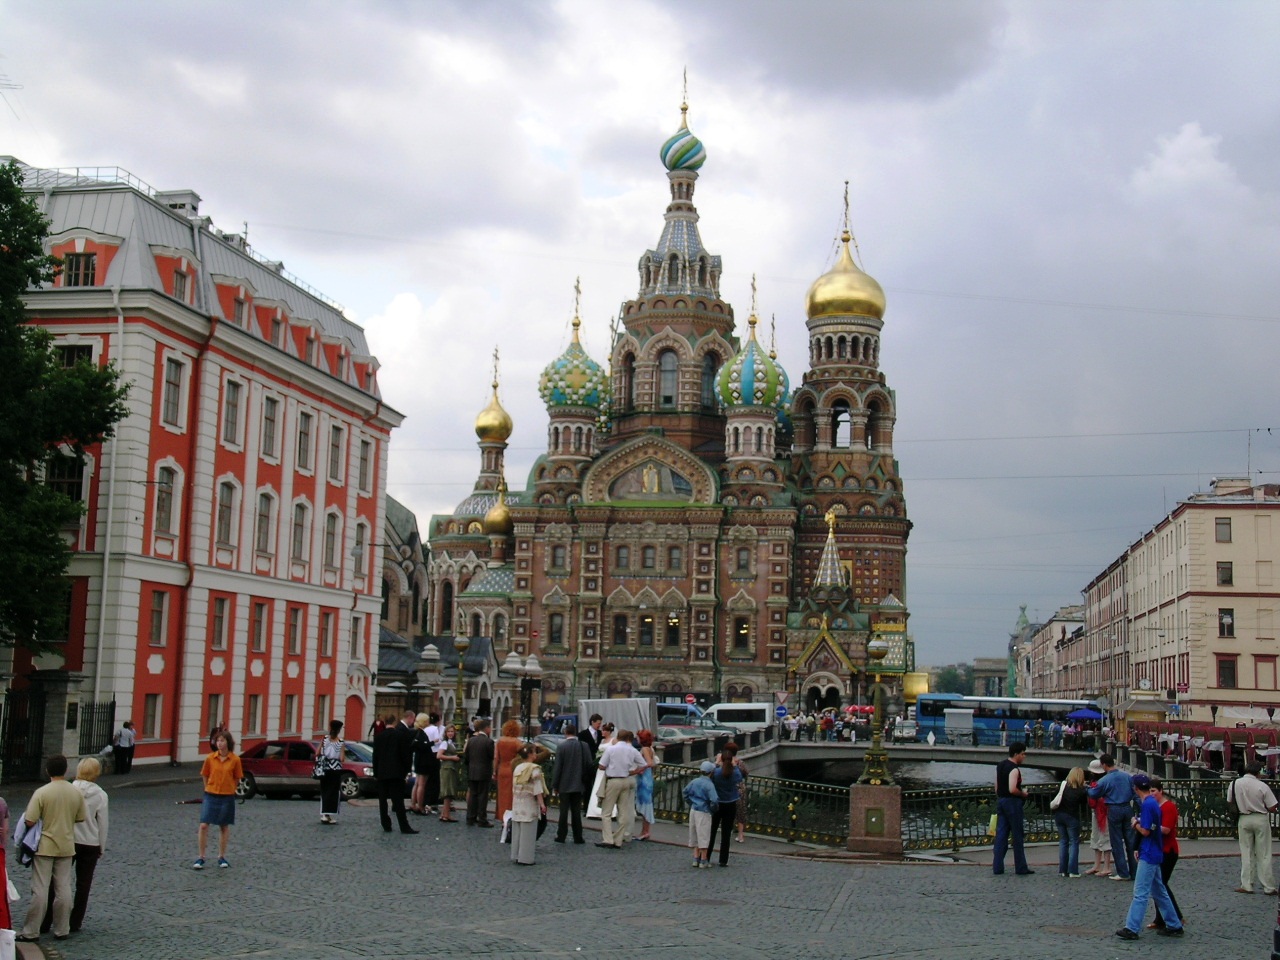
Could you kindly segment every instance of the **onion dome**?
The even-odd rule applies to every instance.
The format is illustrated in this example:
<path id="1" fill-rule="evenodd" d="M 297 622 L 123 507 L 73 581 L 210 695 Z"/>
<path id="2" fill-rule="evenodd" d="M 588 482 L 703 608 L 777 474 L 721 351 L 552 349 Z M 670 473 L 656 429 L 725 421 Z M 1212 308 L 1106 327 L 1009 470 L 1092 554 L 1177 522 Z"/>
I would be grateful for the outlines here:
<path id="1" fill-rule="evenodd" d="M 587 354 L 581 345 L 579 338 L 580 320 L 575 309 L 572 340 L 564 353 L 545 368 L 539 381 L 539 393 L 548 408 L 573 407 L 587 407 L 599 409 L 604 405 L 608 395 L 608 376 L 604 369 Z"/>
<path id="2" fill-rule="evenodd" d="M 672 172 L 679 170 L 696 171 L 702 166 L 706 159 L 706 151 L 701 141 L 687 128 L 687 103 L 681 103 L 681 121 L 679 130 L 665 141 L 660 150 L 660 157 L 666 169 Z"/>
<path id="3" fill-rule="evenodd" d="M 505 498 L 506 489 L 505 480 L 499 486 L 497 502 L 489 510 L 486 514 L 483 521 L 483 532 L 488 535 L 510 535 L 513 530 L 513 519 Z"/>
<path id="4" fill-rule="evenodd" d="M 837 262 L 830 271 L 815 280 L 809 289 L 806 300 L 806 312 L 810 320 L 833 316 L 867 316 L 882 320 L 886 305 L 885 295 L 879 283 L 854 264 L 850 251 L 851 236 L 847 228 L 841 235 L 842 246 Z"/>
<path id="5" fill-rule="evenodd" d="M 479 439 L 486 442 L 506 442 L 513 431 L 513 423 L 510 416 L 501 405 L 498 398 L 498 382 L 496 377 L 492 383 L 493 393 L 489 405 L 478 414 L 475 423 L 475 431 Z"/>
<path id="6" fill-rule="evenodd" d="M 761 347 L 756 338 L 757 317 L 753 313 L 749 318 L 750 335 L 747 344 L 722 367 L 717 377 L 717 394 L 725 406 L 777 406 L 785 402 L 788 389 L 788 379 L 785 372 L 775 359 Z"/>

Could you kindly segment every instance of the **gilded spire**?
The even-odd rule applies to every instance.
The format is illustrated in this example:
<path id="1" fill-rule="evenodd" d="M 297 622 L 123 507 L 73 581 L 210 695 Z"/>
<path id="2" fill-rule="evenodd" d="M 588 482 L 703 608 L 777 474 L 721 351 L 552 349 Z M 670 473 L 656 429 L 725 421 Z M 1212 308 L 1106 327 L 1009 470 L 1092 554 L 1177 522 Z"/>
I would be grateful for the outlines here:
<path id="1" fill-rule="evenodd" d="M 829 510 L 824 517 L 828 526 L 828 536 L 823 549 L 814 583 L 815 586 L 845 586 L 844 571 L 840 565 L 838 549 L 835 536 L 835 529 L 838 516 L 834 508 Z"/>
<path id="2" fill-rule="evenodd" d="M 475 423 L 475 432 L 481 441 L 496 442 L 504 442 L 512 435 L 513 423 L 509 415 L 502 406 L 498 398 L 499 378 L 499 348 L 495 345 L 493 353 L 492 396 L 489 404 L 477 417 Z"/>
<path id="3" fill-rule="evenodd" d="M 771 314 L 770 341 L 770 346 L 769 357 L 773 360 L 777 360 L 776 341 L 776 314 Z"/>
<path id="4" fill-rule="evenodd" d="M 758 323 L 757 312 L 757 289 L 756 276 L 753 272 L 751 280 L 751 306 L 748 320 L 749 328 L 749 336 L 751 340 L 756 340 L 756 327 Z"/>
<path id="5" fill-rule="evenodd" d="M 575 278 L 574 291 L 575 295 L 573 319 L 572 318 L 573 342 L 579 344 L 579 330 L 581 326 L 580 309 L 581 289 L 580 276 Z"/>

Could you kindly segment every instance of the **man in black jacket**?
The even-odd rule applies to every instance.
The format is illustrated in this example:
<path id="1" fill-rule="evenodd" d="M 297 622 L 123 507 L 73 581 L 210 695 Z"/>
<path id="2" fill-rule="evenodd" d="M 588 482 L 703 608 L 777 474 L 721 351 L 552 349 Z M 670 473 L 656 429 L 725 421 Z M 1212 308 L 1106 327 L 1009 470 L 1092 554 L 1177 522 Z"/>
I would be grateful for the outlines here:
<path id="1" fill-rule="evenodd" d="M 381 824 L 384 832 L 391 832 L 392 826 L 388 810 L 388 798 L 396 817 L 402 834 L 414 834 L 419 832 L 408 823 L 404 802 L 405 782 L 410 770 L 413 745 L 413 730 L 411 725 L 388 716 L 385 728 L 375 735 L 372 765 L 377 789 Z M 413 718 L 411 711 L 407 716 Z"/>
<path id="2" fill-rule="evenodd" d="M 564 730 L 566 738 L 557 746 L 551 780 L 551 791 L 560 797 L 558 830 L 554 842 L 564 843 L 568 830 L 568 824 L 571 814 L 574 844 L 584 844 L 581 799 L 584 791 L 589 790 L 596 770 L 595 755 L 585 742 L 576 737 L 574 725 L 566 722 Z"/>
<path id="3" fill-rule="evenodd" d="M 493 823 L 488 818 L 488 803 L 491 784 L 494 778 L 494 765 L 495 745 L 489 734 L 490 721 L 478 718 L 474 724 L 474 732 L 464 747 L 462 762 L 468 781 L 467 813 L 466 822 L 468 826 L 492 827 Z"/>

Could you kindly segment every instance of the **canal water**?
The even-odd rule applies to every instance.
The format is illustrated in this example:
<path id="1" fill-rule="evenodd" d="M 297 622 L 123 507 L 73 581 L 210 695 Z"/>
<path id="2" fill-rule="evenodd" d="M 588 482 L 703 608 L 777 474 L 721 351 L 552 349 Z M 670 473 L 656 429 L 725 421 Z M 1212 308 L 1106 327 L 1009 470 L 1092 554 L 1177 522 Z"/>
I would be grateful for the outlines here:
<path id="1" fill-rule="evenodd" d="M 990 763 L 918 762 L 897 762 L 891 760 L 890 767 L 895 782 L 905 790 L 944 789 L 971 787 L 993 787 L 996 766 Z M 863 765 L 857 761 L 830 763 L 817 763 L 797 762 L 784 764 L 780 774 L 782 778 L 846 787 L 861 775 Z M 1025 784 L 1055 783 L 1056 779 L 1052 771 L 1029 768 L 1023 770 Z"/>

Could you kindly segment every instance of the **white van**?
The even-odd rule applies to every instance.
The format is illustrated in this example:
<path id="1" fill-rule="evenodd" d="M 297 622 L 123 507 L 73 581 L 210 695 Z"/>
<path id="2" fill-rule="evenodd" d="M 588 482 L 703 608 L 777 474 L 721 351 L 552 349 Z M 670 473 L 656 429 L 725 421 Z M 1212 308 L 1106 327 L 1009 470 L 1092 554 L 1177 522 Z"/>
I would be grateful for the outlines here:
<path id="1" fill-rule="evenodd" d="M 776 722 L 775 707 L 769 703 L 718 703 L 707 708 L 705 714 L 716 722 L 746 732 L 762 729 Z"/>

